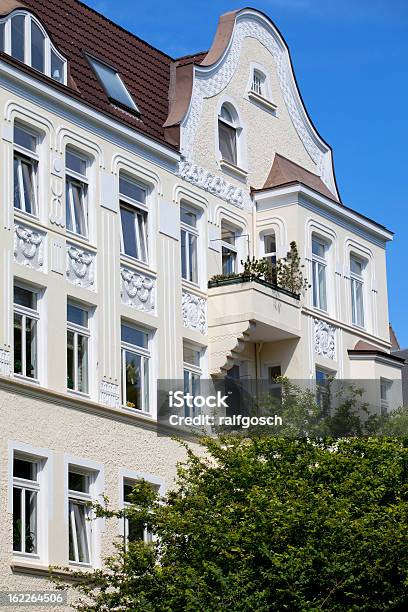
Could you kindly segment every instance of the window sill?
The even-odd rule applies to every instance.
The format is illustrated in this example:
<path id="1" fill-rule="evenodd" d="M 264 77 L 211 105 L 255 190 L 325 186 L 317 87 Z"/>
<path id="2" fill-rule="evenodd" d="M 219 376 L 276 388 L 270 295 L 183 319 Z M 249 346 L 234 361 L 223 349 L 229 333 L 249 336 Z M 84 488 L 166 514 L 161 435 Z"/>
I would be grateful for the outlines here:
<path id="1" fill-rule="evenodd" d="M 152 417 L 151 413 L 135 408 L 132 408 L 124 405 L 120 405 L 122 410 L 131 414 L 136 414 L 151 419 Z"/>
<path id="2" fill-rule="evenodd" d="M 66 229 L 66 234 L 67 240 L 68 242 L 72 241 L 76 241 L 81 244 L 84 248 L 89 249 L 95 252 L 96 254 L 97 248 L 90 242 L 89 238 L 80 235 L 70 231 L 70 230 Z"/>
<path id="3" fill-rule="evenodd" d="M 21 210 L 17 208 L 13 208 L 14 212 L 15 218 L 20 219 L 23 221 L 30 221 L 34 223 L 36 225 L 40 227 L 43 227 L 40 220 L 38 216 Z"/>
<path id="4" fill-rule="evenodd" d="M 260 95 L 252 91 L 248 91 L 248 97 L 250 101 L 262 107 L 266 110 L 273 113 L 274 114 L 276 114 L 277 106 L 276 104 Z"/>
<path id="5" fill-rule="evenodd" d="M 71 389 L 67 389 L 67 394 L 71 396 L 77 397 L 86 400 L 90 400 L 90 394 L 89 394 Z"/>
<path id="6" fill-rule="evenodd" d="M 235 165 L 227 161 L 228 160 L 220 159 L 219 163 L 221 170 L 242 181 L 246 183 L 247 176 L 248 174 L 246 170 L 242 169 Z"/>
<path id="7" fill-rule="evenodd" d="M 122 253 L 120 255 L 120 260 L 121 264 L 129 266 L 137 270 L 156 277 L 158 273 L 150 268 L 149 264 Z"/>
<path id="8" fill-rule="evenodd" d="M 197 284 L 182 278 L 182 288 L 186 290 L 187 291 L 191 291 L 196 293 L 203 297 L 207 297 L 207 293 L 201 286 Z"/>
<path id="9" fill-rule="evenodd" d="M 13 373 L 13 377 L 17 379 L 26 383 L 38 386 L 41 384 L 39 379 L 35 378 L 33 378 L 16 373 Z"/>

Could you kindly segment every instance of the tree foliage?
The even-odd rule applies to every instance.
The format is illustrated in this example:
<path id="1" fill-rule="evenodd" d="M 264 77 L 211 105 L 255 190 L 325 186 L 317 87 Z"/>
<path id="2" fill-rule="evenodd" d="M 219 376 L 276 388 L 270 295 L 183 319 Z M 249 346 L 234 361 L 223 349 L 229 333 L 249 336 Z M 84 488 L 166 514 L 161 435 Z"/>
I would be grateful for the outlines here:
<path id="1" fill-rule="evenodd" d="M 179 467 L 176 486 L 160 501 L 147 483 L 138 484 L 133 491 L 133 506 L 127 511 L 116 512 L 100 508 L 97 512 L 109 517 L 128 515 L 133 521 L 148 525 L 158 539 L 152 544 L 130 543 L 126 551 L 120 542 L 116 555 L 107 560 L 106 569 L 93 572 L 75 585 L 84 597 L 78 611 L 131 610 L 136 612 L 213 611 L 342 611 L 403 610 L 408 604 L 408 443 L 404 438 L 286 439 L 264 436 L 249 438 L 227 436 L 216 439 L 202 439 L 205 456 L 198 456 L 187 447 L 187 463 Z"/>
<path id="2" fill-rule="evenodd" d="M 307 290 L 311 286 L 304 275 L 304 270 L 305 266 L 301 262 L 297 246 L 295 241 L 290 242 L 290 249 L 286 257 L 278 260 L 276 269 L 277 283 L 279 287 L 284 288 L 293 293 L 299 294 Z"/>

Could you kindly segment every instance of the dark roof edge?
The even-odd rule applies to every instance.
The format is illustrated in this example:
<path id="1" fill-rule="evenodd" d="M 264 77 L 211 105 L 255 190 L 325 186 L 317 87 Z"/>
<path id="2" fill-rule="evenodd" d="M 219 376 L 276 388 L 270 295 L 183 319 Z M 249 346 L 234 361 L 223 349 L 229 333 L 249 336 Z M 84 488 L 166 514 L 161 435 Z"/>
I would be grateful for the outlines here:
<path id="1" fill-rule="evenodd" d="M 348 349 L 348 355 L 359 355 L 368 357 L 373 355 L 389 359 L 396 362 L 396 363 L 405 364 L 406 360 L 397 356 L 393 354 L 384 352 L 379 349 Z"/>
<path id="2" fill-rule="evenodd" d="M 251 188 L 251 193 L 259 193 L 268 191 L 272 191 L 284 187 L 297 184 L 309 189 L 317 194 L 322 197 L 332 202 L 337 205 L 340 209 L 343 208 L 353 213 L 359 217 L 369 222 L 393 235 L 395 234 L 393 231 L 388 229 L 387 227 L 355 210 L 353 208 L 349 207 L 338 201 L 323 194 L 302 182 L 300 181 L 291 181 L 277 186 L 257 189 Z"/>

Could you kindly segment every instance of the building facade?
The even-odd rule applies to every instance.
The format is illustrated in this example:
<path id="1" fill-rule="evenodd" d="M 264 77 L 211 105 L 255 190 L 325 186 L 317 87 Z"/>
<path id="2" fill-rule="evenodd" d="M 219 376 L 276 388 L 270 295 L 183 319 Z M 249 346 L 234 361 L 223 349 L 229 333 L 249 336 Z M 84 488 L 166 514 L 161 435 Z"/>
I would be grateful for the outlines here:
<path id="1" fill-rule="evenodd" d="M 271 379 L 280 374 L 296 379 L 318 381 L 329 377 L 376 380 L 375 390 L 384 407 L 401 402 L 401 360 L 390 354 L 385 248 L 393 233 L 341 202 L 334 175 L 332 153 L 311 122 L 298 90 L 285 40 L 268 17 L 255 10 L 245 9 L 222 16 L 210 51 L 174 60 L 75 0 L 53 5 L 45 0 L 3 0 L 0 9 L 0 108 L 1 128 L 0 275 L 0 403 L 2 415 L 0 450 L 0 525 L 2 590 L 45 589 L 48 566 L 97 567 L 126 526 L 87 520 L 86 502 L 105 493 L 114 505 L 126 504 L 127 487 L 143 476 L 162 491 L 172 485 L 176 464 L 185 454 L 172 439 L 156 436 L 156 380 L 183 379 L 191 386 L 199 378 L 225 376 Z M 247 256 L 271 261 L 284 257 L 295 241 L 311 288 L 300 295 L 267 282 L 245 281 L 238 277 Z"/>

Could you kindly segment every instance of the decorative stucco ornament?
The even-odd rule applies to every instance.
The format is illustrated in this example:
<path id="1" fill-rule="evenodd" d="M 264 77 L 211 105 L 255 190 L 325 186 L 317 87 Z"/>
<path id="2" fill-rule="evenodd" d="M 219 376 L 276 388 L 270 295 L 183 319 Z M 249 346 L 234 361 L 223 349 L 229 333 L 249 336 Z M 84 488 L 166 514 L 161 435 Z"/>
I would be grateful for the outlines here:
<path id="1" fill-rule="evenodd" d="M 182 314 L 184 327 L 198 331 L 203 334 L 207 334 L 207 300 L 187 291 L 182 291 Z"/>
<path id="2" fill-rule="evenodd" d="M 4 349 L 0 349 L 0 375 L 5 376 L 11 376 L 11 354 L 9 350 Z"/>
<path id="3" fill-rule="evenodd" d="M 15 224 L 14 247 L 14 253 L 15 261 L 28 267 L 38 270 L 42 269 L 44 261 L 43 257 L 44 247 L 44 242 L 45 234 L 44 234 L 29 227 L 19 224 Z"/>
<path id="4" fill-rule="evenodd" d="M 66 273 L 67 279 L 73 284 L 85 288 L 91 288 L 94 284 L 94 265 L 95 255 L 89 252 L 72 245 L 67 246 L 67 268 Z"/>
<path id="5" fill-rule="evenodd" d="M 314 347 L 315 353 L 332 360 L 335 359 L 336 349 L 335 341 L 336 335 L 336 328 L 332 325 L 320 319 L 315 319 L 314 322 L 315 329 L 314 340 Z"/>
<path id="6" fill-rule="evenodd" d="M 110 381 L 102 380 L 100 384 L 100 392 L 99 397 L 100 403 L 113 408 L 120 408 L 120 396 L 119 385 Z"/>
<path id="7" fill-rule="evenodd" d="M 139 310 L 151 313 L 155 308 L 155 280 L 154 278 L 123 267 L 121 270 L 121 298 L 123 303 L 131 306 Z"/>

